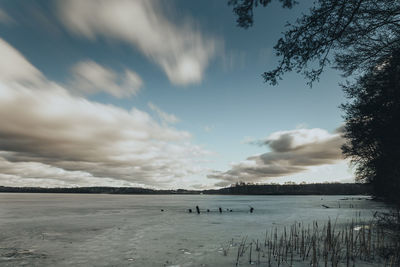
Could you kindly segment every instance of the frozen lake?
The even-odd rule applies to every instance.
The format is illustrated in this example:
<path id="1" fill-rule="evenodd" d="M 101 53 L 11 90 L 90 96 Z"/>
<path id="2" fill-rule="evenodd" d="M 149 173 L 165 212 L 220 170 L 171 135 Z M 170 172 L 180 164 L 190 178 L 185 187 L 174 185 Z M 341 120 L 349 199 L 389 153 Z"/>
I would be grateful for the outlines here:
<path id="1" fill-rule="evenodd" d="M 234 266 L 235 262 L 234 250 L 225 257 L 220 248 L 227 245 L 232 239 L 239 240 L 244 237 L 263 239 L 267 228 L 292 225 L 295 221 L 306 223 L 315 221 L 337 220 L 338 224 L 344 223 L 358 216 L 367 219 L 372 218 L 374 212 L 384 208 L 384 204 L 356 196 L 226 196 L 204 195 L 99 195 L 71 194 L 27 194 L 1 193 L 0 198 L 0 266 L 197 266 Z M 203 212 L 199 215 L 195 213 L 196 204 Z M 249 213 L 249 206 L 255 207 L 254 213 Z M 224 211 L 221 215 L 217 207 L 222 207 Z M 190 207 L 194 212 L 186 212 Z M 325 209 L 322 205 L 331 207 Z M 211 209 L 208 214 L 205 209 Z M 234 211 L 227 212 L 227 208 Z"/>

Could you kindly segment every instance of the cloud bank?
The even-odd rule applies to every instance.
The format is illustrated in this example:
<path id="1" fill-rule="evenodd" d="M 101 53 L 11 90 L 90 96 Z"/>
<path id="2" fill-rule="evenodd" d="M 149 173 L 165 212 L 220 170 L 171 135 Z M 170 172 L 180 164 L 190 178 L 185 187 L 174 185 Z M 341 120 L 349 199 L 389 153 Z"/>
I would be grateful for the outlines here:
<path id="1" fill-rule="evenodd" d="M 123 41 L 132 45 L 160 66 L 164 71 L 171 82 L 178 85 L 186 85 L 200 82 L 203 78 L 204 72 L 209 62 L 215 53 L 217 42 L 212 38 L 203 36 L 190 21 L 177 25 L 168 20 L 161 8 L 161 2 L 154 0 L 117 0 L 113 1 L 101 0 L 64 0 L 59 2 L 59 11 L 63 24 L 72 32 L 90 39 L 94 39 L 98 36 Z"/>
<path id="2" fill-rule="evenodd" d="M 263 146 L 267 146 L 272 150 L 263 154 L 249 157 L 244 161 L 232 165 L 230 170 L 224 172 L 216 171 L 208 175 L 208 178 L 218 179 L 222 181 L 217 184 L 219 186 L 225 186 L 239 181 L 254 182 L 259 182 L 272 178 L 299 173 L 307 171 L 310 167 L 337 163 L 343 160 L 341 149 L 341 145 L 345 142 L 339 132 L 331 133 L 319 128 L 313 129 L 298 129 L 287 131 L 281 131 L 273 133 L 265 139 L 257 141 L 256 143 Z"/>
<path id="3" fill-rule="evenodd" d="M 38 84 L 44 78 L 42 74 L 30 63 L 14 48 L 6 42 L 0 38 L 0 80 L 10 84 L 14 83 L 29 84 Z"/>
<path id="4" fill-rule="evenodd" d="M 129 111 L 110 105 L 93 102 L 83 98 L 71 95 L 67 89 L 45 78 L 42 73 L 31 64 L 16 50 L 0 38 L 0 58 L 5 59 L 0 62 L 0 179 L 3 184 L 19 184 L 22 180 L 25 185 L 40 185 L 44 186 L 105 185 L 155 186 L 159 188 L 189 183 L 186 178 L 201 171 L 197 161 L 207 154 L 203 149 L 190 143 L 190 134 L 158 123 L 146 112 L 133 108 Z"/>

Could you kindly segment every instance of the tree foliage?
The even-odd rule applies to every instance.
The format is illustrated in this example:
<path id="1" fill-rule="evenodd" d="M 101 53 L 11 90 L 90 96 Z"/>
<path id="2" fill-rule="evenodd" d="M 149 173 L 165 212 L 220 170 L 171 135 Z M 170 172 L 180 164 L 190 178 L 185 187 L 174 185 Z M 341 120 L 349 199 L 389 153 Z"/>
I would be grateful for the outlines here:
<path id="1" fill-rule="evenodd" d="M 311 85 L 313 81 L 317 80 L 326 66 L 330 65 L 342 71 L 344 76 L 358 77 L 355 82 L 342 85 L 349 101 L 341 107 L 345 112 L 344 136 L 347 140 L 342 149 L 344 155 L 352 160 L 356 167 L 356 176 L 360 180 L 372 183 L 376 194 L 396 202 L 400 207 L 400 16 L 400 1 L 388 0 L 315 0 L 309 12 L 298 18 L 294 24 L 287 24 L 287 29 L 274 47 L 280 62 L 276 68 L 263 74 L 264 80 L 275 85 L 285 72 L 295 71 L 303 74 Z M 253 10 L 258 6 L 268 6 L 272 0 L 230 0 L 229 3 L 238 17 L 237 22 L 240 27 L 247 28 L 253 25 Z M 297 2 L 293 0 L 279 0 L 283 7 L 290 8 Z"/>
<path id="2" fill-rule="evenodd" d="M 254 22 L 253 17 L 253 9 L 258 6 L 266 6 L 272 2 L 272 0 L 229 0 L 228 4 L 234 6 L 234 11 L 238 17 L 237 20 L 238 26 L 242 27 L 247 29 L 248 28 L 253 25 Z M 282 3 L 282 8 L 291 8 L 294 6 L 293 5 L 297 4 L 297 1 L 291 0 L 280 0 L 278 1 Z"/>
<path id="3" fill-rule="evenodd" d="M 396 202 L 400 204 L 400 84 L 400 49 L 393 52 L 392 56 L 383 63 L 372 68 L 358 79 L 355 83 L 342 86 L 350 102 L 342 105 L 342 107 L 346 113 L 344 117 L 346 121 L 344 128 L 344 135 L 347 142 L 342 148 L 344 155 L 352 159 L 356 166 L 356 174 L 358 179 L 370 182 L 374 185 L 375 193 Z"/>
<path id="4" fill-rule="evenodd" d="M 341 70 L 346 77 L 357 71 L 363 72 L 372 67 L 380 64 L 391 55 L 391 51 L 396 50 L 400 44 L 400 1 L 390 0 L 316 0 L 307 14 L 303 14 L 294 24 L 287 24 L 287 29 L 274 47 L 277 56 L 281 58 L 276 68 L 263 74 L 264 80 L 274 85 L 280 80 L 285 72 L 295 71 L 303 74 L 311 85 L 313 81 L 317 80 L 327 65 L 331 65 Z M 267 6 L 272 0 L 230 0 L 229 4 L 233 6 L 233 10 L 236 14 L 238 26 L 246 28 L 253 25 L 253 10 L 258 6 Z M 283 7 L 291 8 L 298 1 L 290 0 L 279 0 Z"/>

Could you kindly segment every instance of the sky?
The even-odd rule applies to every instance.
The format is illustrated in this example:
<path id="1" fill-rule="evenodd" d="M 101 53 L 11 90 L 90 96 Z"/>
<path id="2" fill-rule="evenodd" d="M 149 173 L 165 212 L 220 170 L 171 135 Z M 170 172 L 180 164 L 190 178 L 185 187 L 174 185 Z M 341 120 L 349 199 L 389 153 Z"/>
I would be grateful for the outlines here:
<path id="1" fill-rule="evenodd" d="M 285 29 L 286 22 L 294 22 L 299 15 L 308 11 L 310 3 L 302 3 L 291 9 L 284 9 L 277 3 L 255 10 L 255 25 L 247 30 L 236 26 L 236 18 L 226 1 L 148 0 L 84 0 L 42 1 L 2 0 L 0 7 L 0 185 L 11 186 L 72 187 L 79 186 L 137 186 L 161 189 L 179 188 L 196 189 L 224 187 L 239 181 L 259 183 L 311 182 L 354 182 L 353 170 L 342 156 L 340 148 L 344 141 L 339 130 L 343 125 L 342 113 L 338 106 L 346 100 L 339 84 L 343 79 L 337 71 L 328 68 L 311 89 L 301 75 L 288 72 L 276 87 L 265 83 L 261 74 L 275 67 L 279 59 L 272 48 Z"/>

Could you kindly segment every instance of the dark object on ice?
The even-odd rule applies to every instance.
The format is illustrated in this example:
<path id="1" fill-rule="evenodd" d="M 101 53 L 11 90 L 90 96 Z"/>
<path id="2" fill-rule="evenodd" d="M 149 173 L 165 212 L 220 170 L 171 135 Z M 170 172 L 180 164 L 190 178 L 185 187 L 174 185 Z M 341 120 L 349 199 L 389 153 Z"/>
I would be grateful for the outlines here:
<path id="1" fill-rule="evenodd" d="M 200 214 L 200 210 L 198 206 L 196 206 L 196 210 L 198 214 Z"/>
<path id="2" fill-rule="evenodd" d="M 192 213 L 192 209 L 188 209 L 188 212 L 191 213 Z"/>
<path id="3" fill-rule="evenodd" d="M 329 206 L 325 205 L 320 205 L 325 208 L 331 208 Z"/>
<path id="4" fill-rule="evenodd" d="M 219 212 L 222 213 L 222 209 L 223 208 L 219 207 Z"/>
<path id="5" fill-rule="evenodd" d="M 229 212 L 233 212 L 232 208 L 231 210 L 230 208 Z"/>
<path id="6" fill-rule="evenodd" d="M 161 212 L 165 211 L 163 210 L 165 209 L 161 209 Z"/>
<path id="7" fill-rule="evenodd" d="M 209 208 L 208 210 L 207 208 L 207 212 L 210 212 Z"/>
<path id="8" fill-rule="evenodd" d="M 253 207 L 250 207 L 250 213 L 253 213 L 254 209 Z"/>

